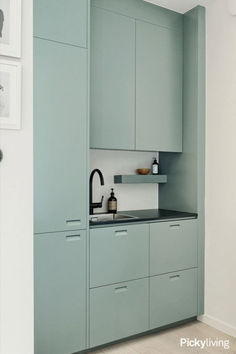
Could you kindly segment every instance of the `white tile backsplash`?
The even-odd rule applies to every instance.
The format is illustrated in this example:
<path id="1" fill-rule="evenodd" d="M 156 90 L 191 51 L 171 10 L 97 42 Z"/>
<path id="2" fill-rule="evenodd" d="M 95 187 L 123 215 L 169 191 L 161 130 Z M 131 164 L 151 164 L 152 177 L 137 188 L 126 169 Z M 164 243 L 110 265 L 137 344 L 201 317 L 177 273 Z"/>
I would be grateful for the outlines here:
<path id="1" fill-rule="evenodd" d="M 96 168 L 100 169 L 103 173 L 105 184 L 104 186 L 100 186 L 100 180 L 98 175 L 95 175 L 93 189 L 93 201 L 97 202 L 101 200 L 102 195 L 104 195 L 104 203 L 102 209 L 95 209 L 94 212 L 98 212 L 107 211 L 107 200 L 110 195 L 110 189 L 114 187 L 115 195 L 118 201 L 118 211 L 125 210 L 153 209 L 158 207 L 158 185 L 154 184 L 114 184 L 114 175 L 125 174 L 135 174 L 137 168 L 151 168 L 153 156 L 158 158 L 158 153 L 146 152 L 114 151 L 112 150 L 100 150 L 90 149 L 90 172 Z"/>

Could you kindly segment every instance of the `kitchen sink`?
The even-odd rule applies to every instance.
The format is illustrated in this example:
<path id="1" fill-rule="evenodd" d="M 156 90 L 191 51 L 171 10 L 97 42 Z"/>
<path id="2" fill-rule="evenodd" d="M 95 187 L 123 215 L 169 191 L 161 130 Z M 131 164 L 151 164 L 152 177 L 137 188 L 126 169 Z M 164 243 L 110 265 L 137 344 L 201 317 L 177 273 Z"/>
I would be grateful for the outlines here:
<path id="1" fill-rule="evenodd" d="M 103 213 L 105 214 L 98 214 L 90 215 L 90 222 L 98 222 L 115 221 L 124 221 L 133 219 L 137 219 L 137 217 L 128 215 L 126 214 L 109 214 Z"/>

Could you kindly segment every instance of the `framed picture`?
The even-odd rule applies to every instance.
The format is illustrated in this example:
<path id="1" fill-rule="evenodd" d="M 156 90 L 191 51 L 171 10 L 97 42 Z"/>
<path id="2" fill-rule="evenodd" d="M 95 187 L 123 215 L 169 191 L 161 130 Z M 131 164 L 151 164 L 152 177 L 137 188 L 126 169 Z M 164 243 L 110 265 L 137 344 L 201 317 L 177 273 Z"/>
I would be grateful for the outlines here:
<path id="1" fill-rule="evenodd" d="M 15 57 L 21 57 L 21 0 L 0 0 L 0 55 Z"/>
<path id="2" fill-rule="evenodd" d="M 14 62 L 2 60 L 0 60 L 0 129 L 20 129 L 21 125 L 21 66 L 18 62 Z"/>

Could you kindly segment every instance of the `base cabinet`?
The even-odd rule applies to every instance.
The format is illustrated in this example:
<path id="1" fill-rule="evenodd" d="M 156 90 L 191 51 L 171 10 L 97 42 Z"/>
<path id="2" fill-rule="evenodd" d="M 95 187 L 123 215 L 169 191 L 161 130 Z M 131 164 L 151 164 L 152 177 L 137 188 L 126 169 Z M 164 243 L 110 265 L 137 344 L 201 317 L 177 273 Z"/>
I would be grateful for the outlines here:
<path id="1" fill-rule="evenodd" d="M 86 239 L 86 235 L 85 231 L 76 231 L 78 232 L 54 233 L 35 236 L 35 252 L 34 256 L 35 260 L 35 354 L 70 354 L 85 349 L 86 341 Z"/>
<path id="2" fill-rule="evenodd" d="M 184 271 L 166 274 L 150 278 L 150 328 L 152 329 L 167 325 L 172 323 L 196 316 L 197 316 L 197 269 L 190 269 Z"/>
<path id="3" fill-rule="evenodd" d="M 90 312 L 89 316 L 90 344 L 91 348 L 170 324 L 197 316 L 197 277 L 198 273 L 197 262 L 197 220 L 179 220 L 179 221 L 145 224 L 100 228 L 90 230 Z"/>
<path id="4" fill-rule="evenodd" d="M 146 331 L 149 329 L 148 311 L 149 293 L 149 283 L 147 278 L 139 280 L 128 282 L 92 289 L 90 291 L 90 347 L 94 347 Z"/>

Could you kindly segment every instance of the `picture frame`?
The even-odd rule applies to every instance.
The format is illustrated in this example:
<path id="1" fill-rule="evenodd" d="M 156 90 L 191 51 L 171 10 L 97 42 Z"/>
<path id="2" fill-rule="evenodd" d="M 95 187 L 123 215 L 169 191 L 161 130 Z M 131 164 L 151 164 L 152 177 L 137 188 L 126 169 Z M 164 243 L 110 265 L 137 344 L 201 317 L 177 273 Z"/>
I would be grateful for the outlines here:
<path id="1" fill-rule="evenodd" d="M 17 62 L 4 60 L 0 60 L 0 129 L 15 129 L 17 130 L 21 128 L 21 64 Z"/>
<path id="2" fill-rule="evenodd" d="M 21 0 L 0 0 L 0 55 L 13 57 L 20 58 L 21 54 Z"/>

